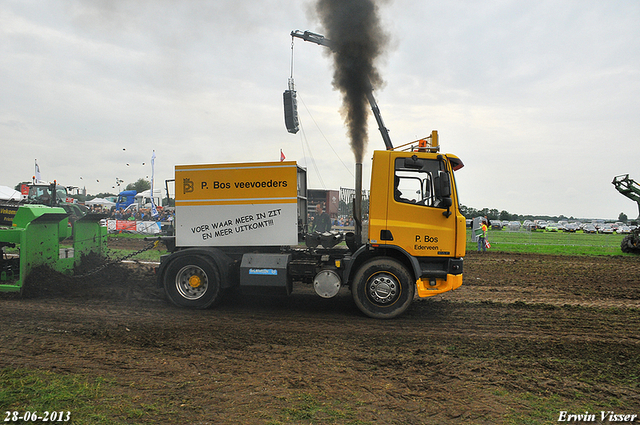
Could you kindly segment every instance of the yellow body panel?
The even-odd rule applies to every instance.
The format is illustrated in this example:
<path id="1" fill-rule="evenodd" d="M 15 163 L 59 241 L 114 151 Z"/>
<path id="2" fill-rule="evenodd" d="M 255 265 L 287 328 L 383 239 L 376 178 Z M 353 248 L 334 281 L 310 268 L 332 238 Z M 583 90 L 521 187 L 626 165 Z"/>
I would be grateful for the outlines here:
<path id="1" fill-rule="evenodd" d="M 463 274 L 455 275 L 448 274 L 446 279 L 436 279 L 436 285 L 430 285 L 429 279 L 420 279 L 416 281 L 418 297 L 423 298 L 435 295 L 452 290 L 456 289 L 462 285 Z"/>
<path id="2" fill-rule="evenodd" d="M 297 198 L 296 173 L 297 167 L 294 161 L 261 163 L 186 165 L 179 165 L 175 166 L 176 192 L 176 205 L 185 205 L 193 203 L 199 203 L 218 204 L 222 203 L 237 204 L 246 203 L 249 199 L 253 203 L 267 200 L 271 202 L 277 201 L 282 202 L 286 201 L 295 202 Z"/>

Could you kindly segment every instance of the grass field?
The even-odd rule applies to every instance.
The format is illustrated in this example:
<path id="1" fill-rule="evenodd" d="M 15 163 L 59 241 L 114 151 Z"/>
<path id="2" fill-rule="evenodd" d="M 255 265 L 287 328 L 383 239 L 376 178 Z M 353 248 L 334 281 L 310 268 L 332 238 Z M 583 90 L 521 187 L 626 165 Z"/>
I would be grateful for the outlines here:
<path id="1" fill-rule="evenodd" d="M 524 231 L 490 230 L 487 235 L 491 245 L 490 251 L 563 255 L 634 255 L 622 253 L 620 244 L 625 235 L 613 234 L 587 234 L 580 232 L 573 233 L 534 231 Z M 161 253 L 155 249 L 140 254 L 133 258 L 142 261 L 158 261 Z M 132 250 L 108 249 L 108 256 L 112 258 L 118 258 L 133 252 Z M 477 244 L 471 241 L 471 232 L 467 228 L 467 251 L 477 250 Z M 123 234 L 118 236 L 110 235 L 110 237 L 143 239 L 144 235 L 135 235 Z"/>
<path id="2" fill-rule="evenodd" d="M 490 251 L 529 253 L 536 253 L 562 255 L 633 255 L 622 253 L 620 244 L 625 235 L 611 234 L 585 234 L 581 232 L 571 233 L 560 232 L 526 231 L 515 232 L 503 230 L 490 230 L 487 235 L 491 246 Z M 471 241 L 471 232 L 467 230 L 467 250 L 477 250 L 477 244 Z"/>

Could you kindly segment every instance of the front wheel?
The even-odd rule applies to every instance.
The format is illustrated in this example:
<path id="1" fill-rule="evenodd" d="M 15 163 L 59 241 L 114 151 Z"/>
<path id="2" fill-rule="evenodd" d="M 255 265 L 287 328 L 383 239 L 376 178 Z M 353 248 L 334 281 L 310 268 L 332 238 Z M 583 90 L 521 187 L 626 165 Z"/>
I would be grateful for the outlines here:
<path id="1" fill-rule="evenodd" d="M 167 267 L 164 278 L 164 288 L 167 296 L 176 306 L 202 309 L 209 307 L 219 299 L 220 293 L 220 273 L 214 263 L 203 257 L 199 256 L 187 256 L 174 259 Z"/>
<path id="2" fill-rule="evenodd" d="M 397 317 L 407 310 L 413 300 L 415 292 L 415 283 L 406 267 L 396 260 L 388 257 L 380 257 L 368 261 L 356 272 L 351 288 L 354 301 L 360 310 L 368 316 L 373 318 L 388 319 Z"/>

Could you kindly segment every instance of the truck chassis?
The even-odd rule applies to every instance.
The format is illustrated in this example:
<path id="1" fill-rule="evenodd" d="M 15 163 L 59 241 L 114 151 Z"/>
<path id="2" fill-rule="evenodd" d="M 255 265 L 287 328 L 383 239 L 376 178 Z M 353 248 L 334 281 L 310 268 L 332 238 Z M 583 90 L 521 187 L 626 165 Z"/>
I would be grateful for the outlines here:
<path id="1" fill-rule="evenodd" d="M 436 259 L 429 257 L 413 257 L 397 248 L 374 248 L 368 245 L 363 245 L 353 252 L 346 248 L 261 247 L 258 253 L 255 248 L 239 247 L 196 247 L 181 249 L 162 257 L 157 276 L 157 285 L 163 287 L 168 298 L 177 306 L 202 309 L 215 305 L 220 301 L 225 290 L 236 288 L 251 291 L 263 291 L 273 294 L 289 295 L 293 292 L 293 282 L 311 284 L 318 295 L 324 298 L 334 298 L 343 286 L 348 286 L 359 309 L 369 316 L 376 318 L 394 318 L 406 311 L 414 298 L 416 287 L 429 291 L 434 295 L 454 288 L 437 287 L 438 280 L 446 279 L 448 274 L 462 276 L 463 268 L 462 259 Z"/>

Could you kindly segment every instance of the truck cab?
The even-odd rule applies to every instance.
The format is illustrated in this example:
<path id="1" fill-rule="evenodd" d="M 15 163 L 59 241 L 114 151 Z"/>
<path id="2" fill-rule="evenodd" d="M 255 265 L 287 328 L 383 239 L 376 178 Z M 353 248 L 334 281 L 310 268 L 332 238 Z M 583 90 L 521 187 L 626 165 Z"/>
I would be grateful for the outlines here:
<path id="1" fill-rule="evenodd" d="M 384 250 L 388 256 L 395 258 L 407 266 L 415 278 L 419 297 L 426 297 L 457 288 L 462 284 L 462 258 L 465 254 L 466 244 L 466 219 L 460 212 L 458 198 L 453 171 L 462 167 L 462 162 L 454 155 L 412 150 L 408 151 L 374 151 L 372 167 L 369 213 L 368 242 L 372 249 L 379 251 Z"/>
<path id="2" fill-rule="evenodd" d="M 124 209 L 135 202 L 135 197 L 137 194 L 137 190 L 124 190 L 126 191 L 121 191 L 118 195 L 116 202 L 116 210 Z"/>
<path id="3" fill-rule="evenodd" d="M 142 192 L 135 195 L 135 202 L 138 206 L 138 208 L 151 208 L 152 202 L 151 191 L 147 190 Z M 155 189 L 153 195 L 153 203 L 157 206 L 162 206 L 162 193 L 160 189 Z"/>

